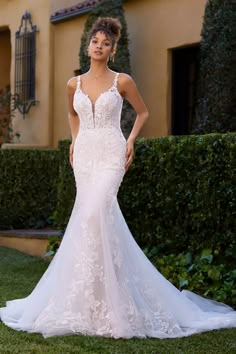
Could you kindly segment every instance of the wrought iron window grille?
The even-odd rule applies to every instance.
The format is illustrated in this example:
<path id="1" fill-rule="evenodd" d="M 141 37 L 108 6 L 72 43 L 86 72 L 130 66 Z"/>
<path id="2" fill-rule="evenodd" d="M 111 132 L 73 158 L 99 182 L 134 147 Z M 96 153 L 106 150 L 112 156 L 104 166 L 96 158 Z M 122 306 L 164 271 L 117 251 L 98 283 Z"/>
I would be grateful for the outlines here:
<path id="1" fill-rule="evenodd" d="M 31 17 L 30 13 L 26 11 L 23 15 L 21 19 L 21 23 L 18 30 L 15 34 L 15 95 L 14 105 L 23 115 L 23 117 L 28 113 L 31 107 L 37 103 L 35 96 L 35 72 L 36 50 L 36 38 L 37 26 L 32 24 Z"/>

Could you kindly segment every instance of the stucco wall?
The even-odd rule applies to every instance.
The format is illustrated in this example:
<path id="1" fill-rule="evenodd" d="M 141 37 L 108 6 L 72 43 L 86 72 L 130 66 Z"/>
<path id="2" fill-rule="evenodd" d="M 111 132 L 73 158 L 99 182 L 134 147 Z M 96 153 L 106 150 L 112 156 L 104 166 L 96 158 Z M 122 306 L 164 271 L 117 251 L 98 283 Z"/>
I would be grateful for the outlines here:
<path id="1" fill-rule="evenodd" d="M 36 99 L 40 102 L 32 108 L 24 120 L 18 112 L 14 120 L 14 127 L 20 134 L 20 144 L 48 146 L 57 146 L 58 140 L 70 137 L 70 132 L 67 117 L 67 106 L 65 89 L 68 79 L 74 75 L 74 70 L 79 68 L 79 60 L 78 56 L 80 45 L 80 40 L 87 15 L 75 18 L 65 22 L 54 24 L 50 24 L 50 15 L 55 11 L 79 3 L 79 0 L 39 0 L 35 1 L 29 0 L 1 0 L 0 27 L 9 26 L 11 33 L 11 87 L 14 88 L 14 81 L 15 33 L 19 27 L 22 14 L 27 10 L 31 13 L 33 24 L 37 24 L 39 31 L 37 35 L 36 76 Z M 129 0 L 125 3 L 125 12 L 130 40 L 132 74 L 150 112 L 150 118 L 141 135 L 146 136 L 162 136 L 171 133 L 170 119 L 171 95 L 171 48 L 190 45 L 199 42 L 203 16 L 206 0 Z"/>
<path id="2" fill-rule="evenodd" d="M 189 45 L 199 42 L 205 5 L 207 0 L 174 0 L 170 1 L 164 0 L 129 0 L 125 5 L 126 17 L 130 40 L 131 62 L 132 72 L 137 84 L 150 112 L 150 118 L 143 131 L 143 136 L 161 136 L 170 134 L 170 111 L 171 99 L 170 95 L 171 89 L 171 60 L 170 49 L 176 47 Z"/>
<path id="3" fill-rule="evenodd" d="M 171 125 L 170 121 L 171 111 L 171 49 L 178 47 L 191 45 L 199 42 L 203 16 L 205 5 L 207 0 L 174 0 L 170 1 L 162 0 L 130 0 L 125 3 L 125 14 L 129 32 L 132 75 L 142 95 L 150 113 L 150 118 L 143 130 L 142 135 L 147 137 L 168 135 L 171 131 Z M 83 31 L 83 26 L 87 16 L 83 16 L 73 20 L 55 25 L 54 48 L 55 57 L 54 74 L 55 79 L 54 100 L 55 104 L 54 111 L 54 146 L 59 139 L 70 136 L 67 118 L 67 110 L 65 94 L 65 87 L 67 79 L 73 75 L 73 70 L 78 67 L 78 55 L 80 43 L 80 37 Z"/>
<path id="4" fill-rule="evenodd" d="M 54 121 L 54 146 L 57 146 L 58 140 L 63 139 L 66 137 L 70 137 L 70 132 L 67 115 L 68 110 L 67 109 L 66 86 L 69 79 L 74 76 L 74 70 L 79 69 L 79 57 L 80 41 L 83 31 L 86 16 L 82 16 L 73 20 L 54 25 L 54 89 L 53 93 L 54 101 L 53 117 Z"/>
<path id="5" fill-rule="evenodd" d="M 51 60 L 52 56 L 51 45 L 50 25 L 49 16 L 49 5 L 48 0 L 39 0 L 35 1 L 29 0 L 20 1 L 16 0 L 1 0 L 1 5 L 0 26 L 8 26 L 11 32 L 11 46 L 12 50 L 11 69 L 11 87 L 14 91 L 14 76 L 15 44 L 15 33 L 19 28 L 22 15 L 27 9 L 31 14 L 33 24 L 37 25 L 39 32 L 37 33 L 36 46 L 36 98 L 39 102 L 37 106 L 33 107 L 23 120 L 22 115 L 17 112 L 13 121 L 13 128 L 20 133 L 20 142 L 30 144 L 43 145 L 47 146 L 52 144 L 51 116 L 51 100 L 52 91 L 50 86 L 52 81 Z"/>

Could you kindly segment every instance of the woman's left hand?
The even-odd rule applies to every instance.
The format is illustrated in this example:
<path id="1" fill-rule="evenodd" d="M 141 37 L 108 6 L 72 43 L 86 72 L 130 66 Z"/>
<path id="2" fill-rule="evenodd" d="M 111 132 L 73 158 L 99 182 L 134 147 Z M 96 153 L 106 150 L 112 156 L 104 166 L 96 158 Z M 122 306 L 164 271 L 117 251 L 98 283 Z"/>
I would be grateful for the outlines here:
<path id="1" fill-rule="evenodd" d="M 134 143 L 135 142 L 127 140 L 129 141 L 127 141 L 126 150 L 126 159 L 125 170 L 127 171 L 129 168 L 133 160 L 134 156 Z"/>

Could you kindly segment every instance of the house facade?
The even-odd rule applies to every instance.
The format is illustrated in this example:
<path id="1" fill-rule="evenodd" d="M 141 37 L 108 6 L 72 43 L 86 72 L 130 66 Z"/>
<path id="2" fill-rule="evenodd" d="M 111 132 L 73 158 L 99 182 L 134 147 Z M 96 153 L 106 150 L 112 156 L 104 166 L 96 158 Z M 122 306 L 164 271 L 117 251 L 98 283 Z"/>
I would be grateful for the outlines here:
<path id="1" fill-rule="evenodd" d="M 14 146 L 21 146 L 56 147 L 59 140 L 71 137 L 67 117 L 66 85 L 69 78 L 77 74 L 79 70 L 79 57 L 80 41 L 89 11 L 102 0 L 39 0 L 35 1 L 27 0 L 1 0 L 0 23 L 0 90 L 9 84 L 13 94 L 26 84 L 25 94 L 29 102 L 27 107 L 28 111 L 23 115 L 17 108 L 13 120 L 13 128 L 20 136 L 19 141 L 15 141 Z M 193 101 L 198 61 L 200 35 L 204 11 L 207 0 L 125 0 L 124 6 L 129 38 L 129 44 L 132 75 L 145 102 L 150 113 L 150 118 L 142 132 L 142 136 L 149 137 L 158 137 L 173 134 L 186 134 L 193 115 Z M 16 33 L 32 32 L 32 27 L 35 34 L 35 55 L 31 49 L 32 58 L 27 63 L 27 68 L 30 64 L 32 69 L 29 74 L 21 62 L 31 47 L 23 41 L 20 45 Z M 33 87 L 28 87 L 28 80 L 33 78 Z M 28 22 L 23 18 L 28 18 L 26 14 L 30 15 Z M 30 61 L 35 59 L 35 65 Z"/>

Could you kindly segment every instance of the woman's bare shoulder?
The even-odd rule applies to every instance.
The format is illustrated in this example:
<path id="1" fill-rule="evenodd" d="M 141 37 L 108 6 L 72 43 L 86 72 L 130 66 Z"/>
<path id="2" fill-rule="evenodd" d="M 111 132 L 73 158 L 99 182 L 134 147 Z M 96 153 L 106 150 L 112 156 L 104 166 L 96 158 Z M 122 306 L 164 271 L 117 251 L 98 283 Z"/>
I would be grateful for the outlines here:
<path id="1" fill-rule="evenodd" d="M 133 80 L 131 76 L 125 73 L 119 73 L 119 78 L 118 78 L 120 83 L 126 83 L 133 82 Z"/>
<path id="2" fill-rule="evenodd" d="M 118 79 L 118 84 L 120 91 L 123 94 L 121 95 L 126 95 L 127 92 L 136 87 L 136 85 L 134 81 L 131 76 L 125 73 L 120 73 Z"/>
<path id="3" fill-rule="evenodd" d="M 71 90 L 75 90 L 77 86 L 78 76 L 77 76 L 70 78 L 67 83 L 67 88 Z"/>

